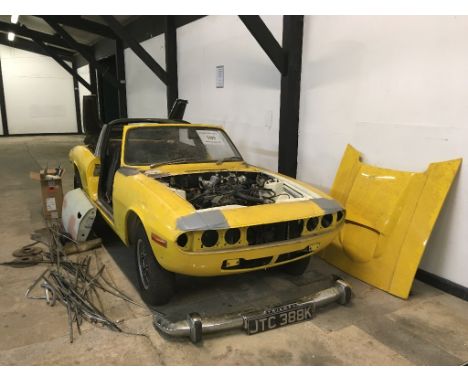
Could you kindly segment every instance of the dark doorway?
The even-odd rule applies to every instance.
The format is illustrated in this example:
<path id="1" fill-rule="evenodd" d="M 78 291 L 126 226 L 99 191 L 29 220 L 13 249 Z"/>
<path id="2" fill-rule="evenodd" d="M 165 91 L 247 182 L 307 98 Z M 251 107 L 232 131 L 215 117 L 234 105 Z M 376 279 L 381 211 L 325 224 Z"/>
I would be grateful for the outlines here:
<path id="1" fill-rule="evenodd" d="M 104 80 L 102 74 L 98 71 L 98 82 L 100 99 L 99 100 L 101 118 L 104 123 L 107 123 L 111 121 L 119 118 L 118 91 L 109 81 Z M 108 72 L 116 77 L 116 62 L 115 55 L 113 55 L 99 61 L 103 67 L 103 71 Z"/>

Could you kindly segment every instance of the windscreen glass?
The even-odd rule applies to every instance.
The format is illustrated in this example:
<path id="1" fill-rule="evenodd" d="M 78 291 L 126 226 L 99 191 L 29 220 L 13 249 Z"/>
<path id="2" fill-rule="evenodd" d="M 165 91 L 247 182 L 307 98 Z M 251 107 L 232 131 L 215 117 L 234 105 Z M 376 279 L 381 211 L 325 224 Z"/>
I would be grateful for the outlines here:
<path id="1" fill-rule="evenodd" d="M 195 162 L 228 161 L 242 160 L 241 156 L 225 133 L 221 130 L 217 129 L 211 129 L 205 128 L 168 126 L 166 127 L 146 127 L 130 129 L 126 135 L 126 139 L 124 160 L 127 165 L 155 165 L 174 162 L 175 163 L 191 163 Z"/>

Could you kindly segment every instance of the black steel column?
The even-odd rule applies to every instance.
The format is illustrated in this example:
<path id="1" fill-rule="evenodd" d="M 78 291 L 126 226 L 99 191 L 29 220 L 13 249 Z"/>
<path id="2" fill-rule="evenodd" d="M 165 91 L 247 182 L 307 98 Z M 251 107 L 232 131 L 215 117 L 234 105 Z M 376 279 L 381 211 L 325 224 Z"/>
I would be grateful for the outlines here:
<path id="1" fill-rule="evenodd" d="M 98 103 L 99 118 L 103 123 L 107 123 L 105 116 L 104 108 L 103 79 L 101 75 L 100 76 L 99 71 L 95 70 L 96 74 L 96 92 Z"/>
<path id="2" fill-rule="evenodd" d="M 175 101 L 178 97 L 177 51 L 177 35 L 174 16 L 165 16 L 165 55 L 166 59 L 167 87 L 167 102 L 168 116 Z"/>
<path id="3" fill-rule="evenodd" d="M 253 36 L 260 46 L 268 56 L 272 62 L 280 72 L 281 74 L 285 74 L 287 69 L 286 66 L 286 56 L 284 50 L 280 45 L 259 15 L 239 15 L 239 17 L 251 34 Z"/>
<path id="4" fill-rule="evenodd" d="M 91 85 L 91 94 L 96 95 L 97 95 L 97 85 L 96 76 L 96 72 L 95 68 L 91 65 L 89 65 L 90 87 Z"/>
<path id="5" fill-rule="evenodd" d="M 76 77 L 73 77 L 74 96 L 75 100 L 76 119 L 77 121 L 77 129 L 78 133 L 83 133 L 81 117 L 80 99 L 79 86 L 78 82 Z M 73 70 L 77 72 L 78 67 L 77 66 L 75 60 L 72 61 L 72 66 Z"/>
<path id="6" fill-rule="evenodd" d="M 33 38 L 34 43 L 48 55 L 54 60 L 73 77 L 74 77 L 84 86 L 89 90 L 91 90 L 91 85 L 87 82 L 72 69 L 69 64 L 66 63 L 63 58 L 59 55 L 50 47 L 40 40 Z"/>
<path id="7" fill-rule="evenodd" d="M 126 86 L 125 65 L 124 50 L 122 41 L 119 39 L 115 40 L 116 46 L 116 71 L 117 79 L 119 83 L 118 92 L 119 116 L 121 118 L 127 118 L 127 107 Z"/>
<path id="8" fill-rule="evenodd" d="M 284 174 L 296 178 L 297 168 L 298 142 L 299 118 L 300 93 L 302 55 L 303 31 L 304 16 L 283 16 L 283 34 L 282 47 L 287 55 L 287 67 L 286 74 L 282 76 L 281 83 L 280 110 L 279 143 L 278 171 Z"/>
<path id="9" fill-rule="evenodd" d="M 3 81 L 3 76 L 2 72 L 1 59 L 0 60 L 0 108 L 2 120 L 3 130 L 3 135 L 8 137 L 9 133 L 6 108 L 5 97 Z"/>
<path id="10" fill-rule="evenodd" d="M 94 57 L 94 52 L 88 46 L 84 47 L 79 43 L 56 21 L 56 17 L 52 16 L 41 16 L 46 22 L 70 48 L 77 51 L 82 57 L 100 73 L 100 76 L 111 84 L 116 88 L 120 86 L 114 75 L 109 72 L 102 66 L 100 62 L 96 61 Z"/>
<path id="11" fill-rule="evenodd" d="M 110 28 L 111 28 L 118 38 L 122 40 L 145 64 L 164 84 L 167 84 L 167 76 L 166 72 L 145 49 L 141 45 L 113 16 L 109 15 L 102 15 L 101 18 L 105 20 Z"/>
<path id="12" fill-rule="evenodd" d="M 94 66 L 90 64 L 89 66 L 90 76 L 91 94 L 96 96 L 97 109 L 98 117 L 101 121 L 103 121 L 102 108 L 102 92 L 99 91 L 97 79 L 97 71 Z"/>

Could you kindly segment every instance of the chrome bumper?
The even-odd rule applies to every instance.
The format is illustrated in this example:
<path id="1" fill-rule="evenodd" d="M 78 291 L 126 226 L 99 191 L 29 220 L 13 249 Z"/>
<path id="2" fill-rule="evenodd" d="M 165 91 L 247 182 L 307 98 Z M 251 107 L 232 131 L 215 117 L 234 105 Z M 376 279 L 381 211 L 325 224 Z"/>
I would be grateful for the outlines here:
<path id="1" fill-rule="evenodd" d="M 307 296 L 292 302 L 278 306 L 268 307 L 260 311 L 254 311 L 239 313 L 234 313 L 223 315 L 202 318 L 198 313 L 190 313 L 185 320 L 175 322 L 168 320 L 163 314 L 156 312 L 153 317 L 153 323 L 155 328 L 170 336 L 177 337 L 189 337 L 193 344 L 201 341 L 203 334 L 211 333 L 236 329 L 243 329 L 247 330 L 247 321 L 249 317 L 254 317 L 264 314 L 268 311 L 278 310 L 291 305 L 304 307 L 311 305 L 314 311 L 323 306 L 336 302 L 342 305 L 346 305 L 351 300 L 351 288 L 345 281 L 338 279 L 332 287 L 322 290 L 311 296 Z"/>

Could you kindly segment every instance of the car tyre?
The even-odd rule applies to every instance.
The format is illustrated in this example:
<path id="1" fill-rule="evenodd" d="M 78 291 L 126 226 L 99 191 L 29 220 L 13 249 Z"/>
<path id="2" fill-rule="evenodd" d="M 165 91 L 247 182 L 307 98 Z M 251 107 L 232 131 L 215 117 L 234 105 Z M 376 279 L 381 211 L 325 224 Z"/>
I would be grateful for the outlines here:
<path id="1" fill-rule="evenodd" d="M 74 172 L 73 185 L 74 189 L 82 188 L 82 184 L 79 172 L 75 165 Z"/>
<path id="2" fill-rule="evenodd" d="M 310 262 L 311 256 L 308 256 L 304 258 L 284 265 L 280 267 L 281 270 L 288 274 L 295 276 L 300 276 L 304 274 L 308 267 Z"/>
<path id="3" fill-rule="evenodd" d="M 136 229 L 133 242 L 133 246 L 138 282 L 140 289 L 140 294 L 143 300 L 149 305 L 156 306 L 166 304 L 170 300 L 174 293 L 175 285 L 175 275 L 161 267 L 156 258 L 153 252 L 143 225 L 139 223 Z"/>
<path id="4" fill-rule="evenodd" d="M 94 221 L 92 225 L 92 230 L 96 236 L 100 237 L 104 237 L 108 236 L 111 232 L 113 232 L 106 222 L 102 214 L 99 210 L 96 210 L 96 215 Z"/>

